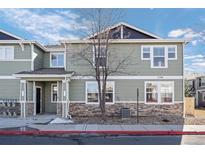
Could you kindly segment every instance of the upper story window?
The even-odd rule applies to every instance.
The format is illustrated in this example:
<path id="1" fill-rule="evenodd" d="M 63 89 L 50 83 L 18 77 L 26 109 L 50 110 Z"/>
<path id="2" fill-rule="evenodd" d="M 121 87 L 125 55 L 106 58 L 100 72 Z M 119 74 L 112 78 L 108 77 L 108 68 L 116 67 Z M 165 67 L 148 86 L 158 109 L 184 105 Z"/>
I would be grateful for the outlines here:
<path id="1" fill-rule="evenodd" d="M 177 60 L 177 46 L 171 45 L 144 45 L 146 46 L 142 46 L 141 51 L 141 59 L 144 60 L 150 60 L 151 62 L 151 68 L 167 68 L 168 66 L 168 60 Z"/>
<path id="2" fill-rule="evenodd" d="M 167 67 L 167 61 L 165 53 L 165 47 L 153 47 L 153 56 L 151 62 L 151 66 L 154 68 L 162 68 Z"/>
<path id="3" fill-rule="evenodd" d="M 10 46 L 0 46 L 0 60 L 14 60 L 14 47 Z"/>
<path id="4" fill-rule="evenodd" d="M 62 52 L 58 53 L 50 53 L 50 67 L 64 67 L 64 53 L 60 53 Z"/>
<path id="5" fill-rule="evenodd" d="M 142 59 L 145 60 L 150 60 L 150 54 L 151 50 L 150 52 L 150 47 L 142 47 Z"/>
<path id="6" fill-rule="evenodd" d="M 106 65 L 106 58 L 107 60 L 106 55 L 106 47 L 105 46 L 101 46 L 100 48 L 100 52 L 98 57 L 98 51 L 96 51 L 96 56 L 95 53 L 94 46 L 93 49 L 93 61 L 95 65 L 96 66 L 105 67 Z M 98 48 L 97 46 L 96 48 Z"/>
<path id="7" fill-rule="evenodd" d="M 176 46 L 172 46 L 168 47 L 167 51 L 168 49 L 168 58 L 169 60 L 173 59 L 177 59 L 177 52 L 176 54 L 177 51 Z"/>

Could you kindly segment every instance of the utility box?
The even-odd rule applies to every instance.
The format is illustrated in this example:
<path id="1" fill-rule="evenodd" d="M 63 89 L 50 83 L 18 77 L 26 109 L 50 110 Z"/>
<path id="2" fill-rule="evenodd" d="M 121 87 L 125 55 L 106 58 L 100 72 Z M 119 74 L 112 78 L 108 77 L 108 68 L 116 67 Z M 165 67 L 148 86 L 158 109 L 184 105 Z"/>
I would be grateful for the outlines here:
<path id="1" fill-rule="evenodd" d="M 130 118 L 131 116 L 131 112 L 130 108 L 122 108 L 121 110 L 121 114 L 122 118 Z"/>

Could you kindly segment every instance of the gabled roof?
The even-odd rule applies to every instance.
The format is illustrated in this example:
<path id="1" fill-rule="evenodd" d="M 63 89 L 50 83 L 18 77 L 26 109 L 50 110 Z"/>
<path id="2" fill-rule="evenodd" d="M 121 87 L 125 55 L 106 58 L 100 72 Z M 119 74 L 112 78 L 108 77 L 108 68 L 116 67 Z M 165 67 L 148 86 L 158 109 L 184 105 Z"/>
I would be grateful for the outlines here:
<path id="1" fill-rule="evenodd" d="M 105 32 L 110 29 L 111 30 L 121 26 L 124 26 L 133 30 L 136 32 L 141 33 L 145 35 L 150 36 L 150 38 L 157 39 L 162 39 L 162 38 L 156 35 L 141 29 L 136 27 L 124 22 L 120 22 L 120 23 L 114 25 L 103 30 L 102 31 L 101 33 Z M 93 35 L 86 38 L 87 39 L 89 39 L 94 37 L 98 34 L 97 33 Z"/>
<path id="2" fill-rule="evenodd" d="M 0 30 L 0 40 L 24 40 L 24 39 L 15 35 L 1 29 Z"/>

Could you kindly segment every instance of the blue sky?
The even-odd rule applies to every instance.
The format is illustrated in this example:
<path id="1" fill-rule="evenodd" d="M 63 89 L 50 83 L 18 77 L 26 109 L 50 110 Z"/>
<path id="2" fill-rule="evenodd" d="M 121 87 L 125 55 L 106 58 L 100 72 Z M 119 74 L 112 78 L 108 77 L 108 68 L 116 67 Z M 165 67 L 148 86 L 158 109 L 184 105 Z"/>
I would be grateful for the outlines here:
<path id="1" fill-rule="evenodd" d="M 122 21 L 160 36 L 164 38 L 184 38 L 192 40 L 185 48 L 185 70 L 195 72 L 205 73 L 205 9 L 123 9 L 124 14 L 122 18 Z M 26 39 L 36 40 L 44 44 L 50 44 L 55 43 L 59 40 L 66 39 L 76 39 L 80 37 L 79 30 L 85 28 L 80 26 L 77 28 L 73 28 L 73 25 L 84 25 L 80 23 L 86 22 L 82 14 L 79 13 L 79 9 L 0 9 L 0 28 L 7 31 Z"/>

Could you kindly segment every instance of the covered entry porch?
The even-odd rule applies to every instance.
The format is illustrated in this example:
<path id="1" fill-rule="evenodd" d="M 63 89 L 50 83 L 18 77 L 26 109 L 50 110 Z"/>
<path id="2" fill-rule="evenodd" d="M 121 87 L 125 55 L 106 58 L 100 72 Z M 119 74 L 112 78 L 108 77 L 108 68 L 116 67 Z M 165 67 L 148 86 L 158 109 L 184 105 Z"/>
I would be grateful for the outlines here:
<path id="1" fill-rule="evenodd" d="M 20 95 L 21 113 L 21 117 L 34 116 L 40 114 L 48 113 L 51 114 L 55 114 L 62 117 L 68 117 L 69 115 L 69 86 L 70 78 L 73 74 L 73 72 L 67 72 L 63 69 L 55 69 L 51 68 L 53 69 L 42 69 L 30 72 L 21 72 L 16 75 L 16 76 L 20 78 Z"/>

